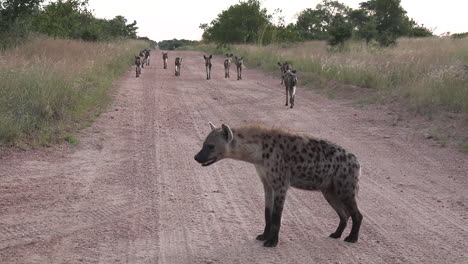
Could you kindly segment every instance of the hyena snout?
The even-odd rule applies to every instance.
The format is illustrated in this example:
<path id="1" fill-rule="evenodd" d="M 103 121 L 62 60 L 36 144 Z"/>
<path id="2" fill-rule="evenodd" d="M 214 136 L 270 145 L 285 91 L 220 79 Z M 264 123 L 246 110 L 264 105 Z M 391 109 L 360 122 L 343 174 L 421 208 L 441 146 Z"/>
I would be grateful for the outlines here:
<path id="1" fill-rule="evenodd" d="M 203 166 L 208 166 L 224 158 L 228 155 L 229 149 L 228 145 L 232 142 L 233 138 L 233 134 L 231 130 L 228 126 L 223 124 L 221 128 L 216 128 L 211 122 L 210 124 L 212 131 L 206 139 L 200 152 L 195 155 L 194 159 Z"/>

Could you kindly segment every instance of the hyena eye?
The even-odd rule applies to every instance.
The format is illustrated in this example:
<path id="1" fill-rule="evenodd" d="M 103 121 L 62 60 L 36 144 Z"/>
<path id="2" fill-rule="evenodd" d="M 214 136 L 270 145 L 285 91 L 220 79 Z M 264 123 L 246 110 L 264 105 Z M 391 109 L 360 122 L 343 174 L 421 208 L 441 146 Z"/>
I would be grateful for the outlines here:
<path id="1" fill-rule="evenodd" d="M 216 147 L 214 145 L 207 145 L 208 150 L 212 150 Z"/>

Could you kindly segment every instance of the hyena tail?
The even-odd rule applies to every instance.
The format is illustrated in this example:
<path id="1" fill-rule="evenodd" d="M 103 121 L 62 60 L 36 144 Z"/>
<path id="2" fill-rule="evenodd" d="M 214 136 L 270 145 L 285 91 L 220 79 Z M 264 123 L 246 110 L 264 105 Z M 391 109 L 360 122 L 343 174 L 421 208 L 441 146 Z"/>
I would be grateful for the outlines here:
<path id="1" fill-rule="evenodd" d="M 359 181 L 361 174 L 361 166 L 359 166 L 356 177 L 356 181 L 355 190 L 354 189 L 355 193 L 355 196 L 358 197 L 359 189 Z"/>

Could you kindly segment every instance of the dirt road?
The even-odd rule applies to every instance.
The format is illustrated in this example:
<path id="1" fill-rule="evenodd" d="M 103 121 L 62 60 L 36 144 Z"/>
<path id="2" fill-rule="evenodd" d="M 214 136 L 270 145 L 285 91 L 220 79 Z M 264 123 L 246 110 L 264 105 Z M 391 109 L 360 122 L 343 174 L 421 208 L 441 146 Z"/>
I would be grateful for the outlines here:
<path id="1" fill-rule="evenodd" d="M 133 70 L 126 73 L 116 84 L 114 100 L 108 111 L 100 116 L 94 125 L 79 133 L 80 144 L 75 147 L 59 146 L 48 150 L 2 153 L 0 159 L 0 263 L 425 263 L 468 263 L 468 159 L 466 155 L 433 145 L 415 135 L 411 126 L 402 121 L 395 126 L 393 116 L 383 108 L 373 107 L 356 108 L 347 100 L 329 100 L 309 90 L 298 87 L 295 109 L 284 107 L 284 92 L 279 80 L 255 70 L 246 69 L 242 81 L 236 81 L 234 66 L 231 79 L 225 79 L 221 57 L 214 57 L 212 79 L 206 81 L 203 54 L 196 52 L 171 52 L 169 69 L 163 71 L 160 53 L 153 52 L 151 67 L 143 69 L 141 78 L 134 78 Z M 289 189 L 279 244 L 276 248 L 265 248 L 255 238 L 263 229 L 263 189 L 252 165 L 227 159 L 205 169 L 192 160 L 209 130 L 208 121 L 237 125 L 247 122 L 262 122 L 269 125 L 284 126 L 296 131 L 334 141 L 357 155 L 363 167 L 360 184 L 359 203 L 364 216 L 360 240 L 355 245 L 327 237 L 338 225 L 338 217 L 320 193 Z M 184 59 L 180 77 L 175 77 L 173 59 L 180 54 Z"/>

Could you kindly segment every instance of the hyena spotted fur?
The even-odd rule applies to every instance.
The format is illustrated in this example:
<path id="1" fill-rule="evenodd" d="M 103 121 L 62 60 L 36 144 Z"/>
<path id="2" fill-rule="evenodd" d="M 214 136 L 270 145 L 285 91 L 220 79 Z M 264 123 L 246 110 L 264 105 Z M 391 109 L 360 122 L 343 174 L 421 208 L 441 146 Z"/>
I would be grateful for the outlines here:
<path id="1" fill-rule="evenodd" d="M 141 58 L 139 56 L 135 56 L 135 60 L 136 72 L 136 78 L 138 78 L 141 74 Z"/>
<path id="2" fill-rule="evenodd" d="M 265 200 L 265 227 L 263 233 L 257 236 L 257 240 L 264 241 L 264 247 L 275 247 L 278 242 L 282 213 L 288 188 L 293 187 L 304 190 L 321 191 L 327 201 L 339 216 L 339 224 L 335 232 L 329 236 L 333 238 L 340 238 L 347 225 L 348 219 L 352 217 L 352 226 L 350 234 L 344 240 L 348 242 L 357 242 L 360 228 L 363 217 L 358 208 L 356 197 L 360 172 L 360 165 L 356 156 L 339 146 L 331 142 L 289 132 L 285 130 L 272 128 L 261 125 L 250 125 L 238 127 L 232 129 L 223 124 L 221 128 L 217 128 L 210 123 L 212 130 L 204 141 L 202 150 L 193 158 L 203 166 L 208 166 L 224 158 L 236 159 L 254 164 L 264 188 Z"/>
<path id="3" fill-rule="evenodd" d="M 284 83 L 286 90 L 286 104 L 284 105 L 288 106 L 288 95 L 289 93 L 290 108 L 294 107 L 295 100 L 295 96 L 298 78 L 297 80 L 296 71 L 297 70 L 289 70 L 283 75 L 284 77 Z"/>
<path id="4" fill-rule="evenodd" d="M 232 62 L 233 54 L 226 54 L 226 57 L 224 61 L 225 77 L 226 78 L 230 78 L 230 69 Z"/>
<path id="5" fill-rule="evenodd" d="M 285 73 L 289 70 L 292 70 L 291 65 L 287 62 L 282 63 L 278 62 L 278 66 L 280 66 L 281 76 L 281 84 L 285 83 L 284 82 Z"/>
<path id="6" fill-rule="evenodd" d="M 168 61 L 168 52 L 162 52 L 163 65 L 163 69 L 167 69 Z"/>
<path id="7" fill-rule="evenodd" d="M 211 64 L 212 55 L 207 56 L 203 55 L 205 62 L 206 72 L 207 76 L 207 80 L 209 80 L 211 77 L 211 72 L 212 62 Z"/>
<path id="8" fill-rule="evenodd" d="M 183 60 L 183 58 L 176 57 L 175 60 L 175 76 L 180 76 L 180 72 L 181 64 Z"/>
<path id="9" fill-rule="evenodd" d="M 235 62 L 237 70 L 237 80 L 241 80 L 242 78 L 243 59 L 243 56 L 239 58 L 236 55 L 235 57 Z"/>

